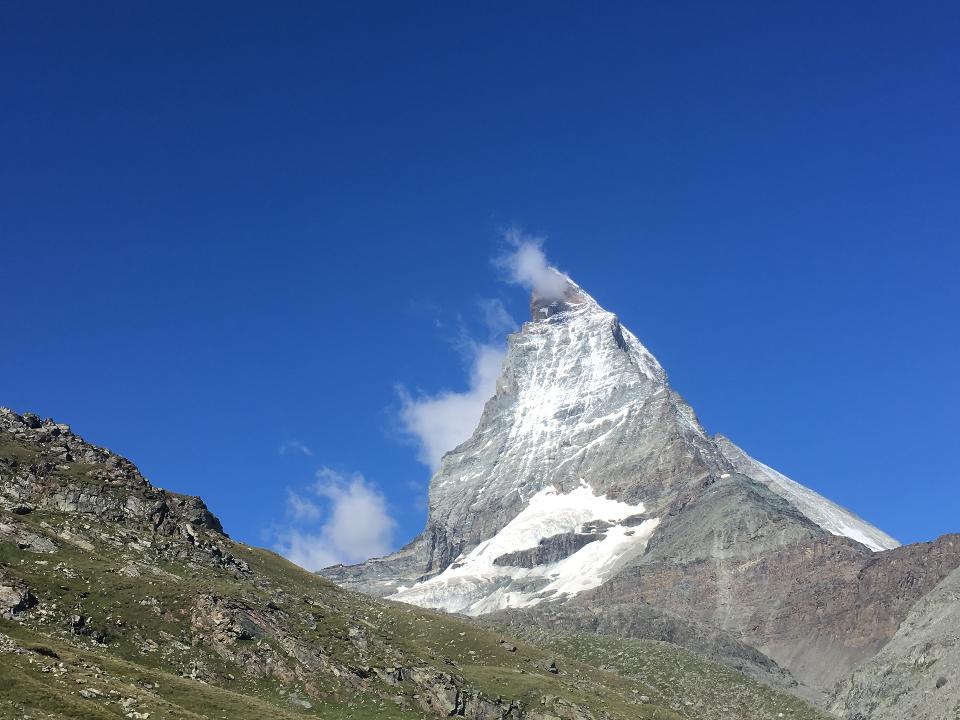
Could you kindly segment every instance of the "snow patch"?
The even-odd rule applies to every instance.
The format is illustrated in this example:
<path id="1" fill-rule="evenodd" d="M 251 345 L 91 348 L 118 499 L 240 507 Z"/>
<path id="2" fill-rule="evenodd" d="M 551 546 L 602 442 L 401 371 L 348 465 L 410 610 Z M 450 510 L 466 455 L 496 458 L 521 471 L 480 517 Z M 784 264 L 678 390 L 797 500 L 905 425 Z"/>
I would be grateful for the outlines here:
<path id="1" fill-rule="evenodd" d="M 561 493 L 553 486 L 545 488 L 531 497 L 526 507 L 494 536 L 482 543 L 437 576 L 399 591 L 388 598 L 416 605 L 472 615 L 478 615 L 509 607 L 528 607 L 549 598 L 568 597 L 598 586 L 614 573 L 626 560 L 642 552 L 659 522 L 659 518 L 646 519 L 638 526 L 628 527 L 621 524 L 624 519 L 645 512 L 643 503 L 632 505 L 595 494 L 590 486 L 581 479 L 581 485 L 568 493 Z M 605 521 L 611 524 L 602 539 L 588 544 L 573 554 L 556 562 L 531 568 L 494 565 L 494 561 L 502 555 L 535 547 L 543 539 L 563 533 L 582 531 L 584 525 L 593 521 Z"/>

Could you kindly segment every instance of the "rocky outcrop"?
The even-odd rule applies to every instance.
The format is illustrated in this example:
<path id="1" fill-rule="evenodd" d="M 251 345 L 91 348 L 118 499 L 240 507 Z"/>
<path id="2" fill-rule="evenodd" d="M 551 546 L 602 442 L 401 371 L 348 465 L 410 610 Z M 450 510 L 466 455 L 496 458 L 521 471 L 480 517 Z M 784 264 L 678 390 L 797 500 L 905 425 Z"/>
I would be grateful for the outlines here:
<path id="1" fill-rule="evenodd" d="M 549 564 L 568 557 L 576 552 L 586 545 L 601 539 L 603 535 L 597 532 L 589 533 L 568 532 L 551 536 L 540 540 L 536 547 L 504 554 L 494 559 L 495 565 L 531 568 L 540 565 Z"/>
<path id="2" fill-rule="evenodd" d="M 312 647 L 287 630 L 284 616 L 281 611 L 212 593 L 204 593 L 194 600 L 191 616 L 191 626 L 202 644 L 210 648 L 224 660 L 245 668 L 250 675 L 260 678 L 274 678 L 285 683 L 298 681 L 307 683 L 307 694 L 314 694 L 310 681 L 313 675 L 334 673 L 343 678 L 345 685 L 359 688 L 362 679 L 347 667 L 335 662 L 319 647 Z"/>
<path id="3" fill-rule="evenodd" d="M 160 534 L 188 535 L 193 527 L 224 534 L 221 523 L 207 508 L 200 498 L 178 495 L 153 487 L 129 460 L 86 442 L 71 431 L 69 426 L 28 413 L 21 416 L 6 408 L 0 408 L 0 441 L 5 451 L 0 459 L 0 501 L 12 510 L 38 508 L 98 517 L 121 523 L 147 524 Z"/>
<path id="4" fill-rule="evenodd" d="M 33 607 L 36 603 L 36 599 L 25 583 L 7 574 L 0 567 L 0 617 L 9 619 Z"/>
<path id="5" fill-rule="evenodd" d="M 954 720 L 960 716 L 960 569 L 956 569 L 913 606 L 893 637 L 882 650 L 839 684 L 834 698 L 832 710 L 846 720 Z"/>
<path id="6" fill-rule="evenodd" d="M 58 547 L 57 543 L 48 538 L 32 532 L 18 524 L 0 522 L 0 542 L 10 542 L 14 544 L 20 549 L 35 553 L 54 553 Z"/>

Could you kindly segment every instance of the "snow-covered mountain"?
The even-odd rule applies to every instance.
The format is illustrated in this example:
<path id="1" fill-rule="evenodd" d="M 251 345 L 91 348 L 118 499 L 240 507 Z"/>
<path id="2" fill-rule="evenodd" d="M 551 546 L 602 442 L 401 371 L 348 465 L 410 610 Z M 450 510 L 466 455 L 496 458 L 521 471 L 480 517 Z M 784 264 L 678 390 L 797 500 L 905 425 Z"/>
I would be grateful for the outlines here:
<path id="1" fill-rule="evenodd" d="M 897 541 L 850 512 L 753 459 L 726 438 L 707 434 L 691 408 L 669 385 L 665 371 L 638 338 L 565 275 L 565 292 L 555 298 L 531 298 L 531 320 L 508 339 L 508 350 L 494 396 L 489 399 L 472 437 L 445 455 L 430 484 L 429 514 L 426 529 L 399 553 L 355 566 L 329 568 L 322 573 L 342 584 L 404 602 L 474 615 L 602 596 L 606 588 L 628 588 L 641 601 L 699 615 L 701 621 L 740 634 L 749 623 L 761 627 L 756 617 L 763 592 L 781 593 L 785 604 L 795 601 L 786 581 L 765 579 L 768 589 L 739 584 L 771 558 L 790 555 L 789 562 L 802 564 L 822 552 L 835 552 L 865 565 L 874 552 L 898 547 Z M 797 643 L 778 636 L 767 644 L 783 654 Z"/>
<path id="2" fill-rule="evenodd" d="M 430 521 L 457 533 L 457 541 L 446 554 L 457 553 L 439 574 L 408 586 L 399 584 L 389 598 L 473 615 L 568 596 L 601 584 L 629 559 L 643 552 L 678 481 L 648 459 L 685 461 L 669 452 L 670 443 L 678 443 L 700 458 L 695 475 L 711 472 L 722 477 L 738 471 L 771 489 L 828 532 L 847 536 L 875 550 L 896 547 L 896 541 L 840 507 L 746 456 L 725 438 L 719 443 L 707 436 L 691 409 L 669 388 L 663 368 L 634 335 L 570 279 L 563 300 L 548 302 L 532 299 L 532 320 L 512 337 L 497 389 L 472 437 L 445 457 L 430 486 Z M 579 536 L 601 523 L 605 526 L 571 554 L 531 568 L 518 567 L 497 557 L 532 549 L 563 536 Z M 621 523 L 627 516 L 642 516 L 648 508 L 660 511 L 632 528 Z M 676 437 L 664 443 L 656 433 L 661 426 Z"/>

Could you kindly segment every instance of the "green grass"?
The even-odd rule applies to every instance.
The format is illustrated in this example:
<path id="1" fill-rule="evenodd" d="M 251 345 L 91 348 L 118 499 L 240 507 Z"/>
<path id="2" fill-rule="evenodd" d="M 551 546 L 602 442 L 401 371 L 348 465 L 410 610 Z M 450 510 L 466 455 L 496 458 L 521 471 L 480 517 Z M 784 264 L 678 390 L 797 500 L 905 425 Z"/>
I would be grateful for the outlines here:
<path id="1" fill-rule="evenodd" d="M 334 675 L 317 675 L 308 694 L 301 680 L 286 684 L 273 677 L 251 677 L 243 667 L 226 661 L 200 640 L 190 625 L 195 598 L 212 593 L 263 613 L 277 613 L 286 634 L 349 667 L 433 667 L 456 678 L 463 688 L 540 708 L 544 696 L 555 696 L 592 710 L 609 712 L 613 717 L 674 718 L 672 714 L 638 705 L 633 692 L 636 685 L 574 660 L 561 659 L 564 672 L 557 677 L 546 670 L 555 653 L 524 644 L 511 654 L 500 643 L 500 633 L 472 626 L 456 618 L 351 594 L 269 552 L 221 539 L 224 550 L 250 564 L 253 579 L 194 563 L 165 560 L 131 549 L 145 537 L 158 544 L 176 542 L 134 530 L 85 522 L 85 518 L 46 511 L 36 511 L 13 520 L 55 540 L 61 548 L 54 554 L 34 554 L 0 543 L 0 565 L 29 584 L 45 614 L 32 613 L 29 623 L 0 623 L 0 630 L 24 644 L 50 647 L 70 669 L 69 675 L 98 687 L 82 667 L 84 663 L 100 666 L 109 678 L 105 685 L 132 698 L 143 682 L 160 682 L 161 691 L 141 701 L 157 710 L 150 717 L 265 717 L 261 704 L 271 708 L 272 717 L 412 717 L 421 713 L 401 710 L 390 699 L 392 695 L 416 694 L 416 687 L 392 687 L 372 676 L 358 692 L 345 687 Z M 58 692 L 52 675 L 31 673 L 35 663 L 57 664 L 58 660 L 37 654 L 12 656 L 16 661 L 5 665 L 3 698 L 53 715 L 103 717 L 120 706 L 92 700 Z M 88 627 L 106 637 L 103 647 L 70 631 L 70 617 L 76 614 L 89 618 Z M 235 648 L 269 648 L 275 656 L 284 660 L 281 637 L 240 640 Z M 95 547 L 91 552 L 57 538 L 65 523 Z M 210 685 L 183 677 L 198 657 Z M 314 704 L 310 710 L 292 707 L 283 693 L 294 688 L 298 696 Z M 351 628 L 360 629 L 368 641 L 368 649 L 359 648 L 350 636 Z M 133 578 L 118 572 L 132 563 L 141 574 Z M 245 702 L 257 710 L 246 716 L 233 705 Z M 144 653 L 149 639 L 158 649 Z"/>
<path id="2" fill-rule="evenodd" d="M 113 718 L 149 711 L 151 720 L 171 718 L 386 718 L 420 718 L 423 689 L 408 680 L 392 685 L 374 671 L 390 667 L 421 668 L 449 676 L 458 689 L 558 716 L 578 706 L 598 718 L 656 720 L 726 717 L 713 711 L 736 700 L 738 709 L 762 695 L 756 720 L 779 708 L 794 720 L 819 720 L 824 716 L 803 711 L 802 703 L 671 645 L 660 647 L 596 636 L 530 636 L 511 653 L 501 642 L 501 633 L 451 616 L 349 593 L 273 554 L 211 533 L 207 538 L 250 567 L 250 574 L 239 573 L 234 566 L 219 567 L 209 555 L 179 537 L 165 537 L 133 522 L 117 525 L 108 519 L 39 509 L 19 517 L 0 511 L 0 520 L 50 538 L 60 548 L 53 554 L 36 554 L 0 541 L 0 569 L 26 583 L 40 603 L 17 621 L 0 621 L 0 631 L 23 648 L 47 648 L 42 652 L 0 652 L 0 717 Z M 213 596 L 233 622 L 243 622 L 245 636 L 218 645 L 208 626 L 210 613 L 196 614 L 198 599 Z M 0 433 L 0 464 L 6 473 L 19 464 L 44 460 L 42 451 Z M 74 486 L 98 482 L 87 474 L 95 466 L 74 463 L 50 471 L 44 482 Z M 102 643 L 71 630 L 72 616 L 80 614 Z M 111 494 L 139 494 L 142 489 L 109 486 Z M 78 693 L 87 688 L 99 689 L 103 697 L 85 698 Z M 290 702 L 290 694 L 312 703 L 309 709 Z M 548 671 L 552 659 L 561 667 L 557 675 Z M 120 704 L 122 698 L 134 698 L 128 709 Z M 64 540 L 67 531 L 81 542 Z M 135 577 L 122 571 L 136 567 Z"/>
<path id="3" fill-rule="evenodd" d="M 151 712 L 151 718 L 225 718 L 240 720 L 259 720 L 266 717 L 287 720 L 315 717 L 338 718 L 347 716 L 344 708 L 324 706 L 300 710 L 284 707 L 284 697 L 264 686 L 238 691 L 199 682 L 138 664 L 120 660 L 103 651 L 78 649 L 68 644 L 51 643 L 45 638 L 43 642 L 60 656 L 59 660 L 36 655 L 1 655 L 0 672 L 0 718 L 21 718 L 24 713 L 41 712 L 58 717 L 98 719 L 124 717 L 117 699 L 132 697 L 138 700 L 133 707 L 142 712 Z M 37 641 L 38 636 L 18 624 L 0 620 L 0 631 L 24 644 Z M 351 712 L 352 717 L 413 717 L 409 714 L 384 712 L 369 705 Z M 92 687 L 102 692 L 105 697 L 88 699 L 81 696 L 78 691 Z M 62 661 L 68 671 L 58 676 L 41 669 L 56 667 Z"/>
<path id="4" fill-rule="evenodd" d="M 510 697 L 525 701 L 528 706 L 537 707 L 542 696 L 558 696 L 582 706 L 591 707 L 622 717 L 636 718 L 640 720 L 680 720 L 682 716 L 669 709 L 649 703 L 643 703 L 630 692 L 636 687 L 628 681 L 613 676 L 597 678 L 597 669 L 570 662 L 568 670 L 583 678 L 582 672 L 602 681 L 583 689 L 572 689 L 566 686 L 563 681 L 551 675 L 534 674 L 492 666 L 468 666 L 464 673 L 480 687 L 496 689 Z"/>
<path id="5" fill-rule="evenodd" d="M 35 447 L 19 440 L 8 434 L 0 433 L 0 459 L 5 458 L 16 462 L 20 464 L 26 464 L 32 462 L 42 453 Z"/>
<path id="6" fill-rule="evenodd" d="M 661 704 L 677 708 L 683 717 L 723 717 L 756 720 L 783 718 L 798 720 L 824 720 L 827 715 L 799 698 L 768 686 L 724 665 L 707 660 L 688 650 L 668 643 L 628 639 L 592 634 L 555 633 L 539 629 L 530 629 L 525 636 L 544 648 L 577 658 L 586 663 L 603 668 L 653 689 L 651 695 Z"/>

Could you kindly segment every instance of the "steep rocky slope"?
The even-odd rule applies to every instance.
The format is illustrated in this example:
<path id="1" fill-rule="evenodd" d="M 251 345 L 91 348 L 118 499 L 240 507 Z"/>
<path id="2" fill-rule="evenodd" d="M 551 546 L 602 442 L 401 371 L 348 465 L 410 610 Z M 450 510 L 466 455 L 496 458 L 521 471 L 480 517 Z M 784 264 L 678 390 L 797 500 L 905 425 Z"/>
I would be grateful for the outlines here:
<path id="1" fill-rule="evenodd" d="M 232 541 L 201 500 L 156 489 L 126 460 L 83 441 L 66 426 L 0 409 L 0 718 L 183 718 L 420 717 L 457 715 L 476 719 L 525 718 L 584 720 L 613 718 L 702 719 L 718 717 L 727 701 L 724 688 L 759 711 L 750 717 L 816 720 L 824 716 L 799 701 L 666 644 L 645 660 L 645 680 L 621 675 L 578 653 L 576 642 L 564 649 L 508 640 L 503 634 L 436 613 L 348 592 L 269 553 Z M 683 670 L 689 689 L 678 694 L 674 675 Z M 709 681 L 710 693 L 697 693 L 697 673 Z"/>
<path id="2" fill-rule="evenodd" d="M 669 385 L 663 367 L 621 323 L 568 278 L 563 298 L 532 298 L 531 321 L 510 338 L 502 373 L 473 436 L 446 455 L 431 481 L 429 515 L 424 531 L 399 553 L 355 566 L 327 568 L 322 574 L 345 586 L 414 604 L 473 615 L 569 605 L 591 609 L 609 629 L 628 606 L 650 606 L 723 633 L 721 645 L 708 651 L 719 658 L 736 642 L 749 644 L 792 672 L 802 682 L 824 691 L 889 640 L 913 603 L 960 563 L 960 553 L 952 543 L 927 544 L 900 551 L 896 541 L 846 510 L 749 457 L 724 437 L 707 435 L 693 411 Z M 611 632 L 645 631 L 649 625 L 638 624 Z"/>
<path id="3" fill-rule="evenodd" d="M 960 568 L 951 573 L 914 606 L 889 643 L 874 657 L 838 686 L 832 709 L 846 720 L 901 720 L 905 718 L 922 718 L 928 720 L 956 720 L 960 715 Z M 959 536 L 953 541 L 960 543 Z"/>

